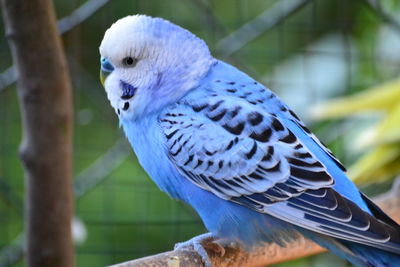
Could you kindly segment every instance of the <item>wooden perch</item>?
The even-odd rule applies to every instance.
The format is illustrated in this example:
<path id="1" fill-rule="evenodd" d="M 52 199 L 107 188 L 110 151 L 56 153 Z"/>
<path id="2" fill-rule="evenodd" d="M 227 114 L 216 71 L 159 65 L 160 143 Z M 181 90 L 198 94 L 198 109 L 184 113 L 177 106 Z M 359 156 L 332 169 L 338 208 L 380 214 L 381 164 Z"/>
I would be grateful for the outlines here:
<path id="1" fill-rule="evenodd" d="M 296 241 L 289 243 L 284 248 L 274 244 L 266 244 L 265 247 L 261 247 L 250 252 L 246 252 L 242 250 L 227 247 L 225 255 L 222 258 L 213 251 L 207 250 L 214 267 L 221 267 L 266 266 L 299 258 L 320 253 L 327 250 L 310 241 L 300 236 Z M 147 266 L 158 267 L 164 266 L 173 267 L 199 267 L 203 266 L 200 255 L 193 251 L 184 251 L 171 251 L 151 256 L 114 265 L 111 267 L 149 267 Z M 400 223 L 400 177 L 394 184 L 390 191 L 375 198 L 374 201 L 390 216 L 396 221 Z"/>

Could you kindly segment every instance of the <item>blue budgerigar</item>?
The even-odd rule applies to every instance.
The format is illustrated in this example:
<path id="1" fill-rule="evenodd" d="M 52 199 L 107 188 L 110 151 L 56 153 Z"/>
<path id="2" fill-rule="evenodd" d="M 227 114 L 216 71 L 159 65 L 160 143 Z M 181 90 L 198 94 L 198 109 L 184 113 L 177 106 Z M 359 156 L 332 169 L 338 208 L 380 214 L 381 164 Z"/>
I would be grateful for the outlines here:
<path id="1" fill-rule="evenodd" d="M 400 266 L 400 227 L 361 192 L 356 187 L 346 176 L 345 169 L 329 150 L 312 134 L 290 108 L 264 86 L 236 68 L 212 57 L 206 44 L 190 32 L 163 19 L 140 15 L 120 19 L 107 30 L 100 47 L 101 59 L 101 78 L 109 99 L 119 118 L 121 125 L 141 164 L 160 189 L 192 206 L 199 214 L 210 234 L 203 236 L 232 241 L 248 249 L 264 242 L 275 242 L 282 245 L 301 234 L 358 266 Z M 201 253 L 207 265 L 207 257 L 198 245 L 202 238 L 191 241 Z"/>

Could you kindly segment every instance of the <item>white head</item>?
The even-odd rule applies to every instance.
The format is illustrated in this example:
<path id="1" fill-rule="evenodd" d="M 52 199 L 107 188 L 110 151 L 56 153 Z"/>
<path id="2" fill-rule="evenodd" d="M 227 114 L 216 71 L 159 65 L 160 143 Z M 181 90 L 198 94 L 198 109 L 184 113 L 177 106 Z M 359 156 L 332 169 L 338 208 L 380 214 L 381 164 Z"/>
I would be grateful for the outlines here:
<path id="1" fill-rule="evenodd" d="M 106 32 L 100 46 L 101 61 L 101 78 L 111 104 L 119 115 L 121 120 L 135 119 L 160 109 L 166 105 L 178 100 L 189 90 L 197 86 L 199 81 L 207 72 L 215 60 L 211 56 L 207 46 L 204 42 L 188 31 L 163 19 L 140 15 L 136 15 L 123 18 L 114 23 Z"/>

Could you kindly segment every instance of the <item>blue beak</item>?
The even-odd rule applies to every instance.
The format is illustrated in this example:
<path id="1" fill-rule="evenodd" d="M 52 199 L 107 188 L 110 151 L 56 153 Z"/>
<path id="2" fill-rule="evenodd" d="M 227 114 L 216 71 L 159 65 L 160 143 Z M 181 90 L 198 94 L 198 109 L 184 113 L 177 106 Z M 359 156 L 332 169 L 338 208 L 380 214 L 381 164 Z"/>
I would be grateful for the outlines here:
<path id="1" fill-rule="evenodd" d="M 100 80 L 103 86 L 104 86 L 104 83 L 107 77 L 114 69 L 114 67 L 106 58 L 102 57 L 101 60 L 100 76 Z"/>

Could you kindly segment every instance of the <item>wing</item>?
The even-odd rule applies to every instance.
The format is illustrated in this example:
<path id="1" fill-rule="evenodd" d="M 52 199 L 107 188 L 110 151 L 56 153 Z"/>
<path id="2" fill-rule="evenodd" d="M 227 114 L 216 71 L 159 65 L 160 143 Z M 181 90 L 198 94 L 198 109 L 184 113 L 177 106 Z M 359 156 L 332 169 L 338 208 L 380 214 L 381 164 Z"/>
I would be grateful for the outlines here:
<path id="1" fill-rule="evenodd" d="M 200 187 L 213 193 L 223 199 L 244 205 L 261 213 L 266 213 L 310 230 L 331 236 L 360 243 L 390 251 L 400 253 L 400 238 L 398 229 L 394 226 L 379 221 L 352 202 L 333 190 L 334 180 L 325 167 L 280 119 L 276 114 L 271 113 L 244 99 L 226 95 L 222 96 L 212 93 L 184 98 L 178 103 L 167 108 L 159 118 L 160 125 L 164 133 L 170 159 L 184 176 Z"/>

